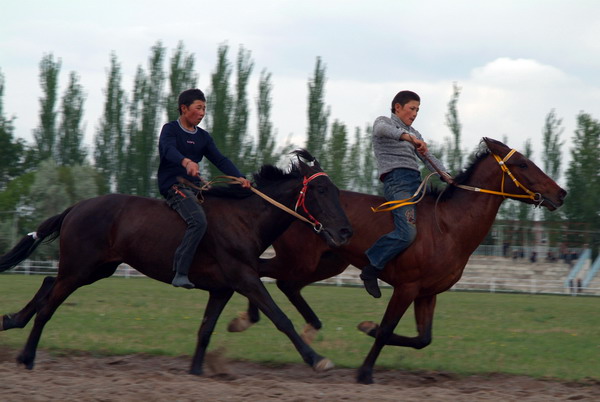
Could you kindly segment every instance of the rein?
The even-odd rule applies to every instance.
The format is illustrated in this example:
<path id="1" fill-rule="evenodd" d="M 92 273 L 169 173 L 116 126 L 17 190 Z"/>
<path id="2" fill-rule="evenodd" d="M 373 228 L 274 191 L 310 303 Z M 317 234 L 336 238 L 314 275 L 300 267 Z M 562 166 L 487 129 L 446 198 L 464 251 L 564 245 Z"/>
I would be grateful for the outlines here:
<path id="1" fill-rule="evenodd" d="M 501 191 L 489 190 L 476 187 L 452 183 L 457 187 L 465 190 L 504 196 L 502 197 L 528 198 L 534 201 L 537 208 L 543 203 L 544 199 L 541 194 L 532 192 L 519 182 L 510 171 L 506 165 L 506 163 L 517 150 L 512 149 L 503 159 L 493 153 L 492 154 L 500 166 L 503 173 L 502 178 Z M 424 185 L 434 173 L 430 173 L 421 184 L 415 194 L 407 199 L 391 201 L 382 204 L 377 207 L 371 208 L 373 212 L 381 212 L 388 211 L 408 205 L 415 204 L 421 201 L 425 194 Z M 505 174 L 508 175 L 516 186 L 524 191 L 527 194 L 513 194 L 504 192 Z M 436 166 L 427 158 L 430 164 L 434 167 L 438 174 L 441 174 L 439 168 Z M 418 196 L 419 192 L 422 192 L 421 196 L 415 201 L 410 201 Z"/>
<path id="2" fill-rule="evenodd" d="M 304 176 L 303 187 L 300 191 L 294 210 L 291 209 L 271 198 L 257 189 L 251 186 L 250 190 L 268 202 L 290 214 L 300 220 L 312 225 L 316 233 L 320 233 L 323 229 L 323 225 L 309 213 L 305 204 L 306 195 L 309 183 L 316 178 L 322 176 L 329 176 L 324 172 L 320 172 L 308 177 Z M 236 177 L 230 176 L 217 176 L 216 179 L 211 181 L 203 186 L 200 190 L 204 190 L 210 187 L 211 184 L 215 183 L 240 184 L 240 180 Z M 308 219 L 296 212 L 299 206 L 301 205 L 308 217 Z"/>
<path id="3" fill-rule="evenodd" d="M 492 153 L 492 154 L 500 166 L 503 172 L 509 176 L 517 187 L 522 189 L 527 194 L 513 194 L 504 192 L 505 177 L 503 173 L 502 178 L 501 191 L 488 190 L 470 186 L 462 185 L 456 185 L 460 188 L 471 191 L 480 192 L 497 195 L 500 195 L 504 197 L 528 198 L 534 201 L 538 207 L 542 204 L 544 200 L 540 193 L 535 193 L 529 190 L 516 179 L 505 163 L 517 150 L 513 149 L 502 159 L 497 155 Z"/>

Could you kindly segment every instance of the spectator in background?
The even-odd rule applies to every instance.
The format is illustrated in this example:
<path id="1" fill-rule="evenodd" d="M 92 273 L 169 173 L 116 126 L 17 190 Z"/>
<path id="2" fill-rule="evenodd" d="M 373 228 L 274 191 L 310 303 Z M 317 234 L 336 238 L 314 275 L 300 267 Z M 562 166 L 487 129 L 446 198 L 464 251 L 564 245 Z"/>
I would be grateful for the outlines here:
<path id="1" fill-rule="evenodd" d="M 533 251 L 531 254 L 530 258 L 530 262 L 532 263 L 536 263 L 537 261 L 537 252 Z"/>

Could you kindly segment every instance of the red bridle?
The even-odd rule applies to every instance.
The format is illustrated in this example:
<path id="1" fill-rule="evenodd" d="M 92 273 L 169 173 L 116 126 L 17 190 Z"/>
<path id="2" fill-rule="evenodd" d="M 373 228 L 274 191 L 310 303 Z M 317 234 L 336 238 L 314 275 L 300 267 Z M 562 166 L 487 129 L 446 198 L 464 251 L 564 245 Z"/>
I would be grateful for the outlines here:
<path id="1" fill-rule="evenodd" d="M 308 216 L 309 220 L 313 222 L 314 229 L 318 234 L 322 229 L 323 227 L 321 223 L 309 213 L 305 204 L 307 189 L 308 191 L 308 184 L 317 177 L 324 176 L 329 177 L 325 172 L 321 172 L 314 174 L 307 178 L 305 175 L 303 182 L 303 187 L 300 192 L 294 209 L 297 212 L 298 207 L 301 206 L 306 214 Z"/>

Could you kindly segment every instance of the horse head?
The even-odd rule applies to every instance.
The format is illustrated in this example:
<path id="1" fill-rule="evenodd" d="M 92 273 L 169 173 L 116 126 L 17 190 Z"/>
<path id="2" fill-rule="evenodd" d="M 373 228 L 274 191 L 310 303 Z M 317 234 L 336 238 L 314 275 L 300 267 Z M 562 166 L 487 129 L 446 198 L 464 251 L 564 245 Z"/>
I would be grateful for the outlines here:
<path id="1" fill-rule="evenodd" d="M 339 200 L 339 190 L 328 176 L 322 169 L 318 161 L 307 150 L 300 149 L 292 152 L 298 158 L 296 166 L 302 177 L 302 185 L 295 208 L 297 212 L 313 222 L 316 230 L 327 242 L 331 247 L 337 247 L 347 243 L 352 235 L 352 228 Z"/>
<path id="2" fill-rule="evenodd" d="M 502 174 L 508 176 L 503 178 L 503 187 L 502 191 L 508 193 L 505 197 L 516 199 L 528 203 L 546 207 L 552 211 L 556 209 L 562 205 L 567 192 L 541 170 L 536 164 L 520 153 L 500 142 L 496 140 L 484 137 L 483 140 L 491 153 L 496 159 L 502 170 Z"/>

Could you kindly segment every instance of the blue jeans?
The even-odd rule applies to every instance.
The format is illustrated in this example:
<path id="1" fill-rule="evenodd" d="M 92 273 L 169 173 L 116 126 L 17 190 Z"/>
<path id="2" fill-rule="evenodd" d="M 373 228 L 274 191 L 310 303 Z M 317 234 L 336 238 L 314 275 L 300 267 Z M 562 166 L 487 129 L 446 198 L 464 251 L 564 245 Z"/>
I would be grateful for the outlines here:
<path id="1" fill-rule="evenodd" d="M 168 191 L 167 198 L 167 203 L 173 209 L 183 218 L 187 225 L 187 227 L 182 240 L 175 252 L 173 270 L 181 274 L 187 275 L 198 246 L 206 231 L 207 221 L 204 210 L 197 200 L 196 194 L 189 188 L 175 185 Z"/>
<path id="2" fill-rule="evenodd" d="M 392 210 L 392 212 L 395 230 L 380 237 L 366 252 L 371 265 L 381 270 L 385 267 L 386 263 L 403 251 L 413 242 L 416 236 L 416 209 L 415 205 L 408 205 Z M 421 177 L 420 172 L 411 169 L 397 168 L 387 174 L 384 179 L 384 192 L 385 198 L 389 201 L 406 199 L 412 196 L 416 191 L 421 183 Z"/>

